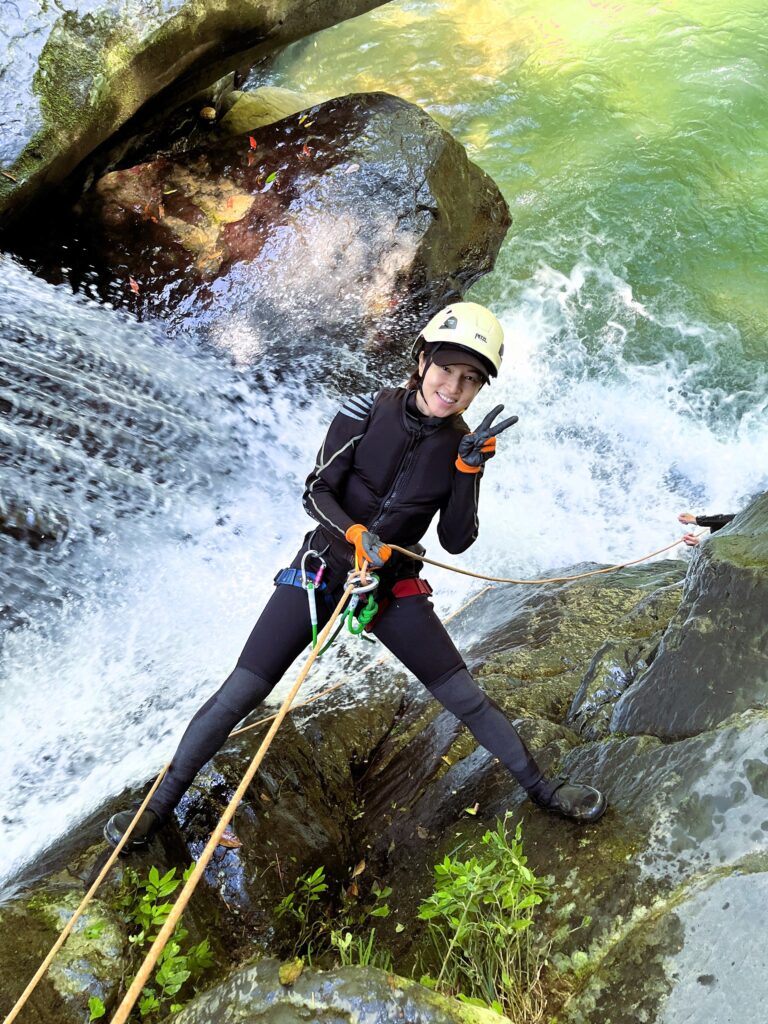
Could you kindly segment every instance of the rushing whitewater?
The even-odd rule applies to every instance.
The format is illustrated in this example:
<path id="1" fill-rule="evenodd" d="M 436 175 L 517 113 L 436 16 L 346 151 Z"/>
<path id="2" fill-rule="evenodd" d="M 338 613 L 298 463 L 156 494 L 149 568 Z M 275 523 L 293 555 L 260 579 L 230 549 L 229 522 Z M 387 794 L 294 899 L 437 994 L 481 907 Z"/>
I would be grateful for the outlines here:
<path id="1" fill-rule="evenodd" d="M 577 19 L 562 0 L 517 5 L 459 0 L 392 3 L 288 50 L 272 68 L 270 80 L 323 95 L 380 87 L 421 103 L 460 139 L 503 189 L 515 218 L 495 271 L 468 297 L 489 303 L 509 332 L 503 375 L 471 408 L 471 423 L 500 401 L 521 420 L 503 438 L 482 484 L 480 541 L 457 562 L 482 572 L 528 577 L 584 561 L 617 562 L 640 556 L 679 538 L 678 511 L 738 511 L 748 496 L 768 486 L 768 385 L 759 262 L 750 259 L 765 228 L 752 207 L 766 184 L 753 175 L 767 144 L 757 129 L 768 101 L 764 70 L 740 58 L 763 25 L 749 3 L 684 3 L 675 14 L 638 3 L 593 5 Z M 111 795 L 152 776 L 169 757 L 190 715 L 229 672 L 280 567 L 287 563 L 311 523 L 300 508 L 301 489 L 340 394 L 398 382 L 403 370 L 333 342 L 311 356 L 288 352 L 286 339 L 264 340 L 245 308 L 222 310 L 200 344 L 194 322 L 177 338 L 37 279 L 7 258 L 0 261 L 0 435 L 3 447 L 1 505 L 32 526 L 48 523 L 54 539 L 35 545 L 0 532 L 1 605 L 0 879 L 7 886 L 22 867 Z M 463 578 L 430 569 L 439 612 L 448 614 L 477 585 Z M 334 672 L 332 661 L 311 677 L 312 687 Z M 447 561 L 432 533 L 428 553 Z"/>
<path id="2" fill-rule="evenodd" d="M 336 395 L 307 390 L 298 377 L 265 390 L 224 361 L 160 339 L 157 332 L 42 283 L 9 262 L 3 263 L 2 346 L 28 408 L 58 407 L 58 415 L 38 416 L 34 428 L 6 416 L 3 477 L 30 500 L 64 514 L 71 525 L 61 546 L 34 551 L 15 539 L 3 537 L 2 590 L 14 596 L 15 617 L 8 620 L 2 656 L 3 728 L 0 764 L 4 837 L 1 870 L 6 882 L 28 860 L 110 795 L 155 773 L 170 754 L 190 714 L 229 671 L 280 566 L 287 563 L 309 523 L 300 507 L 302 485 L 336 404 Z M 615 331 L 612 360 L 598 374 L 569 331 L 569 310 L 587 284 L 582 270 L 567 279 L 550 272 L 537 275 L 518 306 L 502 315 L 511 338 L 504 379 L 478 400 L 475 418 L 497 399 L 522 417 L 489 470 L 483 486 L 481 539 L 460 563 L 477 570 L 526 575 L 586 560 L 610 562 L 638 556 L 677 537 L 676 511 L 694 502 L 732 509 L 762 481 L 758 453 L 768 441 L 760 409 L 747 410 L 736 425 L 699 414 L 683 394 L 690 371 L 669 365 L 639 368 L 623 360 L 620 343 L 631 335 L 631 324 Z M 473 585 L 439 570 L 429 572 L 441 611 L 449 612 Z M 602 282 L 611 292 L 617 319 L 650 315 L 636 308 L 623 282 Z M 67 367 L 77 364 L 83 401 L 65 389 Z M 24 376 L 34 359 L 36 385 Z M 444 559 L 433 535 L 429 553 Z M 728 480 L 722 474 L 723 459 L 734 469 Z M 703 330 L 677 323 L 670 331 Z M 89 452 L 77 438 L 93 437 Z"/>

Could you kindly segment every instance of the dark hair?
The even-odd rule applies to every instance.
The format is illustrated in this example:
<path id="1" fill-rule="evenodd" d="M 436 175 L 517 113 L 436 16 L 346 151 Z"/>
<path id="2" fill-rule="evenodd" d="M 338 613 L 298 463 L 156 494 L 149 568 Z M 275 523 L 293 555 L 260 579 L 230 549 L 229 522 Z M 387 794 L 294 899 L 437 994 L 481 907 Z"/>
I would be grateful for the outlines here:
<path id="1" fill-rule="evenodd" d="M 406 390 L 418 390 L 422 380 L 417 368 L 415 369 L 404 386 Z"/>

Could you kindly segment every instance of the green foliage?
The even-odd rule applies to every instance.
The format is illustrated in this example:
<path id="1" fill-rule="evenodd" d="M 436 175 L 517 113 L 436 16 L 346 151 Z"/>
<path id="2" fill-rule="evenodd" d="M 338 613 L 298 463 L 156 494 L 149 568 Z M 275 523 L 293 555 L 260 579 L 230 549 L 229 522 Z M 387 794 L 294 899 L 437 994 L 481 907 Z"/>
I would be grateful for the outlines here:
<path id="1" fill-rule="evenodd" d="M 447 856 L 434 868 L 435 887 L 430 897 L 421 904 L 418 917 L 427 923 L 438 959 L 439 971 L 436 978 L 423 977 L 421 982 L 448 992 L 469 1003 L 488 1006 L 515 1019 L 536 1020 L 544 1008 L 537 979 L 545 961 L 545 951 L 536 948 L 530 936 L 535 908 L 550 894 L 547 884 L 530 870 L 522 850 L 521 824 L 510 838 L 504 818 L 495 831 L 487 831 L 481 841 L 487 849 L 482 858 L 474 856 L 464 861 Z"/>
<path id="2" fill-rule="evenodd" d="M 101 999 L 97 997 L 91 997 L 88 1002 L 89 1014 L 89 1024 L 105 1015 L 106 1009 Z"/>
<path id="3" fill-rule="evenodd" d="M 199 976 L 214 963 L 208 939 L 184 949 L 184 941 L 189 936 L 181 918 L 159 957 L 151 983 L 144 987 L 138 1005 L 138 1013 L 141 1020 L 178 1011 L 184 1003 L 173 1000 L 183 988 L 188 999 Z M 133 949 L 134 969 L 137 969 L 168 918 L 173 904 L 166 899 L 188 878 L 195 865 L 191 865 L 181 878 L 177 878 L 175 867 L 161 877 L 156 867 L 151 868 L 147 877 L 143 879 L 130 866 L 125 870 L 123 892 L 118 904 L 126 924 L 135 930 L 128 937 Z"/>
<path id="4" fill-rule="evenodd" d="M 280 918 L 290 917 L 298 925 L 293 946 L 293 956 L 303 956 L 308 963 L 331 956 L 342 965 L 376 966 L 386 970 L 391 970 L 391 955 L 386 951 L 375 948 L 376 928 L 370 925 L 370 919 L 387 917 L 391 909 L 386 901 L 393 891 L 390 887 L 381 888 L 375 881 L 371 889 L 372 901 L 362 906 L 353 896 L 343 894 L 340 907 L 334 912 L 330 904 L 321 902 L 321 895 L 329 892 L 323 865 L 313 872 L 300 876 L 293 891 L 287 894 L 276 908 L 275 913 Z"/>
<path id="5" fill-rule="evenodd" d="M 321 937 L 327 929 L 327 923 L 324 906 L 321 901 L 321 895 L 329 890 L 325 878 L 325 869 L 321 865 L 313 873 L 300 876 L 297 880 L 295 889 L 286 895 L 275 910 L 277 918 L 289 917 L 298 925 L 294 945 L 293 956 L 305 953 L 310 963 L 314 945 Z"/>

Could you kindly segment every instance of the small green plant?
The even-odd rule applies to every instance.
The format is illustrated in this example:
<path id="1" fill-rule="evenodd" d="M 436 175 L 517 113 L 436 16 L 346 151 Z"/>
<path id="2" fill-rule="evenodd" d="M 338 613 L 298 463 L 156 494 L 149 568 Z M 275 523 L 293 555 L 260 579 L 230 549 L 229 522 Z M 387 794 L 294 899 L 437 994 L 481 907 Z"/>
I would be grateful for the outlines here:
<path id="1" fill-rule="evenodd" d="M 357 907 L 348 901 L 337 920 L 337 927 L 332 929 L 330 940 L 342 966 L 352 965 L 376 967 L 386 971 L 392 971 L 392 961 L 390 952 L 376 947 L 376 927 L 369 924 L 372 918 L 384 918 L 389 916 L 390 910 L 387 900 L 392 893 L 391 887 L 382 887 L 375 881 L 371 889 L 373 903 L 366 906 Z"/>
<path id="2" fill-rule="evenodd" d="M 469 1003 L 488 1006 L 513 1018 L 533 1022 L 539 1020 L 544 1012 L 543 997 L 538 980 L 546 958 L 546 950 L 535 947 L 530 934 L 534 910 L 550 893 L 547 884 L 530 870 L 522 850 L 521 824 L 510 837 L 505 816 L 494 831 L 487 831 L 481 840 L 488 852 L 481 858 L 474 856 L 464 861 L 447 856 L 435 868 L 435 886 L 432 894 L 419 908 L 419 918 L 427 922 L 438 959 L 437 977 L 423 976 L 422 983 L 447 992 Z"/>
<path id="3" fill-rule="evenodd" d="M 88 1002 L 89 1014 L 89 1024 L 105 1015 L 106 1009 L 102 1000 L 98 997 L 91 997 Z"/>
<path id="4" fill-rule="evenodd" d="M 373 901 L 363 906 L 347 895 L 341 899 L 341 907 L 334 913 L 322 897 L 329 890 L 323 865 L 313 872 L 299 877 L 294 890 L 286 895 L 274 911 L 279 918 L 290 917 L 298 926 L 293 947 L 293 956 L 302 956 L 310 964 L 315 960 L 326 958 L 331 952 L 341 965 L 375 966 L 387 970 L 391 970 L 391 957 L 389 953 L 376 947 L 376 928 L 370 924 L 370 918 L 383 918 L 389 915 L 390 909 L 387 900 L 393 890 L 389 887 L 382 887 L 374 881 L 371 891 Z"/>
<path id="5" fill-rule="evenodd" d="M 328 931 L 328 923 L 324 913 L 325 909 L 320 896 L 328 891 L 328 886 L 325 880 L 325 869 L 322 865 L 310 874 L 301 875 L 297 880 L 295 889 L 285 896 L 275 910 L 276 916 L 280 918 L 287 917 L 293 920 L 298 926 L 294 944 L 293 955 L 306 954 L 311 963 L 313 946 L 322 934 Z"/>
<path id="6" fill-rule="evenodd" d="M 180 919 L 159 957 L 151 983 L 142 989 L 142 996 L 138 1003 L 138 1011 L 141 1019 L 180 1010 L 184 1003 L 175 999 L 189 981 L 192 985 L 206 969 L 214 964 L 208 939 L 184 949 L 184 941 L 189 936 Z M 151 868 L 147 877 L 143 880 L 130 866 L 125 873 L 123 894 L 119 902 L 125 922 L 136 929 L 129 937 L 137 967 L 165 923 L 173 905 L 166 900 L 190 874 L 195 865 L 191 865 L 181 878 L 177 878 L 175 867 L 161 877 L 156 867 Z"/>

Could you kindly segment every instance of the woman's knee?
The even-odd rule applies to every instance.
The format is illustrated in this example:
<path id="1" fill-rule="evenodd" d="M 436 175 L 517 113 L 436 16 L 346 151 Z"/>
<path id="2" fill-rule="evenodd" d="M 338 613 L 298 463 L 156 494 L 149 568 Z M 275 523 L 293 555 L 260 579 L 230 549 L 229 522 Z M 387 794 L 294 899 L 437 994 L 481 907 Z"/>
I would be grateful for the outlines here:
<path id="1" fill-rule="evenodd" d="M 430 693 L 445 707 L 462 720 L 478 714 L 491 705 L 489 698 L 476 682 L 464 665 L 443 677 L 439 681 L 428 686 Z"/>
<path id="2" fill-rule="evenodd" d="M 237 714 L 238 720 L 250 712 L 268 696 L 275 684 L 250 670 L 242 666 L 238 665 L 227 678 L 213 698 L 219 706 Z"/>

